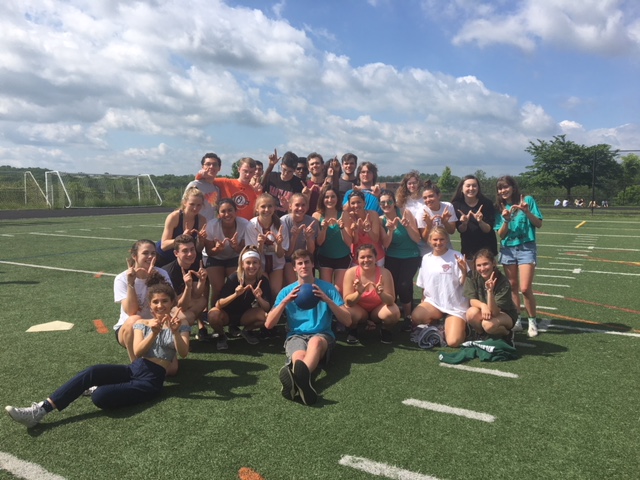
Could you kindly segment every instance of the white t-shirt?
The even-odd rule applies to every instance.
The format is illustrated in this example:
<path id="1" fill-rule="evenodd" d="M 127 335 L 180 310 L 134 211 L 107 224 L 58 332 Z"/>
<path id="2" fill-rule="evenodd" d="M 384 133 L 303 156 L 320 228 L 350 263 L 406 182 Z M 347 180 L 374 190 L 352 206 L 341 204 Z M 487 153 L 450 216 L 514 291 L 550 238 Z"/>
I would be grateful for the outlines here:
<path id="1" fill-rule="evenodd" d="M 419 228 L 424 228 L 424 223 L 423 218 L 426 207 L 422 198 L 408 198 L 404 207 L 411 212 L 416 220 L 417 224 Z M 432 250 L 430 246 L 421 238 L 419 243 L 418 241 L 418 246 L 420 251 L 420 255 L 423 256 L 428 253 Z M 422 222 L 422 227 L 420 226 Z"/>
<path id="2" fill-rule="evenodd" d="M 216 219 L 207 223 L 206 230 L 207 240 L 212 240 L 223 241 L 225 237 L 220 219 Z M 238 243 L 245 239 L 246 231 L 250 221 L 240 217 L 236 217 L 236 228 Z M 239 253 L 234 250 L 228 242 L 223 251 L 214 257 L 219 260 L 225 260 L 238 257 Z"/>
<path id="3" fill-rule="evenodd" d="M 275 243 L 271 245 L 264 245 L 264 254 L 262 259 L 263 267 L 266 265 L 266 261 L 264 257 L 268 255 L 272 256 L 273 270 L 280 270 L 284 268 L 285 262 L 285 257 L 278 257 L 276 253 L 275 242 L 275 237 L 278 233 L 278 229 L 272 224 L 269 230 L 272 237 L 271 241 Z M 259 233 L 262 233 L 262 228 L 258 221 L 258 217 L 255 217 L 250 220 L 245 232 L 245 245 L 258 245 L 258 237 Z M 289 248 L 289 236 L 287 230 L 283 224 L 282 229 L 283 238 L 282 247 L 285 251 Z"/>
<path id="4" fill-rule="evenodd" d="M 455 222 L 459 219 L 456 214 L 455 209 L 451 203 L 442 201 L 441 200 L 439 209 L 435 211 L 430 209 L 425 204 L 422 212 L 417 219 L 418 228 L 422 229 L 426 227 L 426 224 L 424 220 L 424 212 L 428 213 L 433 219 L 433 226 L 444 226 L 442 220 L 442 215 L 446 209 L 450 214 L 449 222 Z M 448 247 L 451 250 L 453 246 L 450 240 Z M 431 249 L 429 245 L 429 252 Z"/>
<path id="5" fill-rule="evenodd" d="M 466 311 L 470 306 L 469 301 L 463 294 L 464 287 L 461 283 L 462 274 L 455 257 L 462 257 L 462 253 L 449 249 L 446 253 L 440 256 L 436 256 L 432 253 L 426 254 L 423 258 L 416 282 L 417 286 L 424 289 L 423 294 L 423 301 L 428 302 L 443 313 L 466 319 Z"/>
<path id="6" fill-rule="evenodd" d="M 114 301 L 120 304 L 120 316 L 118 322 L 114 327 L 114 331 L 121 326 L 130 316 L 123 310 L 122 302 L 127 296 L 127 270 L 115 276 L 114 285 Z M 136 278 L 134 284 L 140 310 L 136 313 L 144 319 L 150 319 L 152 316 L 149 303 L 147 298 L 148 290 L 145 279 L 140 279 Z M 165 270 L 158 268 L 154 268 L 156 272 L 160 273 L 167 283 L 172 286 L 171 280 L 168 274 Z"/>
<path id="7" fill-rule="evenodd" d="M 203 193 L 205 201 L 201 210 L 200 214 L 204 216 L 208 222 L 212 221 L 218 217 L 218 202 L 220 199 L 220 191 L 217 186 L 208 182 L 201 180 L 194 180 L 188 184 L 185 190 L 191 187 L 196 187 Z"/>

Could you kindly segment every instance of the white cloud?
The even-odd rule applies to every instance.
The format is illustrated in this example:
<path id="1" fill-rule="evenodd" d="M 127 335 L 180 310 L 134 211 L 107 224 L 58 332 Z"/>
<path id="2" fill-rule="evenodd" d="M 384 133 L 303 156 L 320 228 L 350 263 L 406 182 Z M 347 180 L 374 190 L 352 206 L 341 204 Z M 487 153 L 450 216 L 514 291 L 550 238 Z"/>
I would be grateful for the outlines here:
<path id="1" fill-rule="evenodd" d="M 193 0 L 187 9 L 180 0 L 157 0 L 153 2 L 122 2 L 75 0 L 64 2 L 6 0 L 0 7 L 0 78 L 0 160 L 3 164 L 37 166 L 66 171 L 109 171 L 113 173 L 192 173 L 203 151 L 218 151 L 226 164 L 246 154 L 261 159 L 275 146 L 304 154 L 316 150 L 327 156 L 352 151 L 379 164 L 381 173 L 398 173 L 398 167 L 439 173 L 448 164 L 458 176 L 480 168 L 490 173 L 520 173 L 529 159 L 524 150 L 529 139 L 560 133 L 568 124 L 557 125 L 540 104 L 490 89 L 478 75 L 453 76 L 420 68 L 398 68 L 380 61 L 354 66 L 348 56 L 318 50 L 312 40 L 317 34 L 331 39 L 331 32 L 295 28 L 285 20 L 270 18 L 261 11 L 229 6 L 219 0 Z M 471 6 L 473 14 L 493 20 L 497 11 L 491 3 L 456 0 L 450 10 Z M 521 39 L 536 41 L 527 22 Z M 619 131 L 613 131 L 619 141 L 632 137 Z M 275 6 L 282 13 L 284 1 Z"/>
<path id="2" fill-rule="evenodd" d="M 554 45 L 563 49 L 571 49 L 608 56 L 614 55 L 630 55 L 637 56 L 640 51 L 640 17 L 637 5 L 627 0 L 523 0 L 511 5 L 513 10 L 505 10 L 503 2 L 495 1 L 482 4 L 473 9 L 473 15 L 463 14 L 459 8 L 455 10 L 458 19 L 463 18 L 463 23 L 453 40 L 454 44 L 475 43 L 481 47 L 497 44 L 511 45 L 526 51 L 533 51 L 540 42 Z M 453 3 L 459 7 L 461 2 Z M 433 5 L 426 4 L 433 9 Z"/>

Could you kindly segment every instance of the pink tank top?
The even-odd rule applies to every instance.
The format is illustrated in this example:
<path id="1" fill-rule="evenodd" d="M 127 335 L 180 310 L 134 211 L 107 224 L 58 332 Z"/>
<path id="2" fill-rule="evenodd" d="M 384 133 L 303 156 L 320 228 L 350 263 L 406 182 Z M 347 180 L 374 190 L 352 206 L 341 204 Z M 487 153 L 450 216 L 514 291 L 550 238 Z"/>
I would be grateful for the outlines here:
<path id="1" fill-rule="evenodd" d="M 360 306 L 368 312 L 370 312 L 382 303 L 380 296 L 375 288 L 369 288 L 362 293 L 358 301 L 358 305 Z M 376 267 L 376 279 L 375 284 L 379 283 L 381 279 L 381 271 L 380 267 Z M 356 272 L 356 278 L 362 281 L 361 278 L 361 267 L 357 265 Z"/>

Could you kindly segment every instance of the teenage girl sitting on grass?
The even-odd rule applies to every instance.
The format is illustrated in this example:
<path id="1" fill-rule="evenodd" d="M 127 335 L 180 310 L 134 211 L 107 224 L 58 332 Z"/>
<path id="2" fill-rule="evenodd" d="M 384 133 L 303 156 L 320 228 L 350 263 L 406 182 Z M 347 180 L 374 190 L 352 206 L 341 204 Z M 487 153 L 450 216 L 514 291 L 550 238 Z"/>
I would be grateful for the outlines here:
<path id="1" fill-rule="evenodd" d="M 91 393 L 92 402 L 100 409 L 112 409 L 134 405 L 152 400 L 160 394 L 167 371 L 178 353 L 183 359 L 188 355 L 190 326 L 185 320 L 180 320 L 177 315 L 171 316 L 170 312 L 176 303 L 176 296 L 171 286 L 163 282 L 149 287 L 148 298 L 151 311 L 150 318 L 137 320 L 134 326 L 134 336 L 133 345 L 135 360 L 129 365 L 95 365 L 79 373 L 42 402 L 33 403 L 31 407 L 19 408 L 11 406 L 5 407 L 7 414 L 14 420 L 30 428 L 36 425 L 49 413 L 55 409 L 62 411 L 92 386 L 98 387 Z"/>
<path id="2" fill-rule="evenodd" d="M 466 280 L 464 287 L 464 294 L 470 301 L 471 306 L 466 313 L 467 321 L 478 333 L 485 333 L 493 337 L 504 337 L 507 342 L 513 346 L 513 333 L 512 329 L 519 316 L 516 307 L 513 302 L 511 288 L 508 280 L 497 268 L 494 254 L 489 249 L 481 249 L 475 255 L 473 261 L 473 272 Z"/>

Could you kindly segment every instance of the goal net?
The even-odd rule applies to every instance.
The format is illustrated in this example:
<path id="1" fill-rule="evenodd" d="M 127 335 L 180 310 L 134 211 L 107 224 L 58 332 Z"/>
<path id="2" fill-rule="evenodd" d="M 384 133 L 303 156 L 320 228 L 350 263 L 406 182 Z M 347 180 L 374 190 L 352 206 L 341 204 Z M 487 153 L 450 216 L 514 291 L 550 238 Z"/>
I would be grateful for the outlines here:
<path id="1" fill-rule="evenodd" d="M 46 197 L 52 208 L 79 208 L 102 207 L 151 206 L 162 205 L 162 200 L 149 174 L 137 175 L 120 175 L 73 173 L 54 171 L 45 172 Z"/>
<path id="2" fill-rule="evenodd" d="M 40 185 L 36 180 L 30 171 L 0 171 L 0 209 L 6 210 L 19 209 L 39 209 L 48 207 L 46 196 Z"/>

